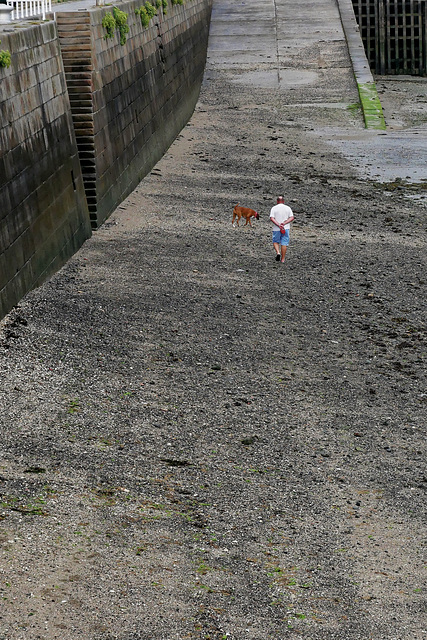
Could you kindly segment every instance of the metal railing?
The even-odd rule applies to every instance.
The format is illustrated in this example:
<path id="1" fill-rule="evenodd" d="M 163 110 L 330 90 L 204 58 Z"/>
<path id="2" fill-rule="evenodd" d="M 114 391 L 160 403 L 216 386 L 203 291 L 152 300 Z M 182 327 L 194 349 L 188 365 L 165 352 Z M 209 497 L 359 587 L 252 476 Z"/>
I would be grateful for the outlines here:
<path id="1" fill-rule="evenodd" d="M 7 4 L 14 9 L 11 15 L 12 20 L 19 20 L 34 17 L 41 17 L 44 21 L 47 12 L 51 11 L 51 0 L 7 0 Z"/>

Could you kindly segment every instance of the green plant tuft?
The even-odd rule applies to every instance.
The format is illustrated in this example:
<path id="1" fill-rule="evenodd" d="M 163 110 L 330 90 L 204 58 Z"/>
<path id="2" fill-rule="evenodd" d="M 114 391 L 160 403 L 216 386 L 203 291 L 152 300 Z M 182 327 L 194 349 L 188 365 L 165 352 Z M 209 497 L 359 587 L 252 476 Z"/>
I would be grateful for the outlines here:
<path id="1" fill-rule="evenodd" d="M 128 14 L 121 10 L 116 7 L 113 7 L 113 16 L 115 20 L 116 26 L 119 32 L 120 36 L 120 44 L 123 45 L 125 44 L 127 37 L 128 32 L 129 34 L 129 26 L 127 23 L 128 18 Z"/>
<path id="2" fill-rule="evenodd" d="M 145 8 L 148 15 L 150 19 L 154 17 L 157 13 L 157 8 L 155 7 L 147 0 L 144 5 Z"/>
<path id="3" fill-rule="evenodd" d="M 102 25 L 106 32 L 105 36 L 103 37 L 106 39 L 112 38 L 114 37 L 114 33 L 116 26 L 116 22 L 114 17 L 111 13 L 107 13 L 104 17 L 102 21 Z"/>
<path id="4" fill-rule="evenodd" d="M 11 55 L 9 50 L 1 50 L 0 53 L 0 67 L 8 68 L 11 64 Z"/>
<path id="5" fill-rule="evenodd" d="M 162 4 L 162 0 L 156 0 L 155 7 L 147 0 L 144 5 L 135 10 L 135 13 L 140 16 L 141 22 L 144 28 L 148 27 L 150 21 L 156 14 L 157 16 L 158 9 Z M 167 0 L 164 0 L 166 3 L 167 5 Z"/>
<path id="6" fill-rule="evenodd" d="M 144 6 L 141 7 L 135 10 L 135 14 L 140 16 L 142 26 L 145 28 L 149 26 L 150 19 Z"/>
<path id="7" fill-rule="evenodd" d="M 120 39 L 120 44 L 123 45 L 126 43 L 127 35 L 129 32 L 129 25 L 127 24 L 128 14 L 122 11 L 116 7 L 113 7 L 113 13 L 107 13 L 104 17 L 102 21 L 102 25 L 106 32 L 104 39 L 114 38 L 114 33 L 116 29 L 119 31 Z"/>

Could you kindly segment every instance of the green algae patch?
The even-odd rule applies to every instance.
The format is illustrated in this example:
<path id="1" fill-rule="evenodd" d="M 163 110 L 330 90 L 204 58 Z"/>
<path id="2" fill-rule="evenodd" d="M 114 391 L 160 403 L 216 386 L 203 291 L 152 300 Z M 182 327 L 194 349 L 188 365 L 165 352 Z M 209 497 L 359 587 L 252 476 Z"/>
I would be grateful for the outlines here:
<path id="1" fill-rule="evenodd" d="M 382 108 L 375 84 L 373 83 L 363 83 L 365 84 L 358 83 L 358 89 L 363 111 L 366 129 L 376 129 L 385 130 L 386 126 L 383 113 Z"/>

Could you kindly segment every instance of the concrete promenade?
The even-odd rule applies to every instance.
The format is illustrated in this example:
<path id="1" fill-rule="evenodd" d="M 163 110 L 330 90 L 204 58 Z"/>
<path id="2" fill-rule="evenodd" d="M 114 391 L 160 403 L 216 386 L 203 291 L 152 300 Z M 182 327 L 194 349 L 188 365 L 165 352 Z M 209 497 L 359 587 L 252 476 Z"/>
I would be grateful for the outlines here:
<path id="1" fill-rule="evenodd" d="M 211 46 L 209 59 L 213 69 L 238 70 L 239 82 L 285 91 L 287 102 L 291 104 L 295 95 L 303 95 L 303 99 L 295 105 L 302 117 L 316 109 L 331 112 L 359 100 L 353 76 L 354 72 L 348 52 L 337 2 L 320 0 L 305 2 L 296 6 L 289 2 L 267 2 L 259 11 L 250 3 L 220 3 L 215 10 L 211 31 Z M 427 94 L 427 79 L 402 77 L 378 78 L 380 97 L 386 118 L 387 132 L 353 131 L 329 126 L 326 133 L 318 126 L 316 136 L 325 137 L 351 159 L 360 175 L 391 182 L 395 179 L 417 183 L 427 181 L 427 127 L 426 116 Z M 357 69 L 361 70 L 363 63 L 356 51 L 355 60 Z M 241 10 L 247 10 L 245 21 L 241 20 Z M 365 154 L 369 156 L 369 163 L 362 161 Z"/>
<path id="2" fill-rule="evenodd" d="M 425 81 L 377 79 L 389 128 L 385 133 L 365 130 L 358 94 L 336 4 L 332 0 L 294 1 L 215 0 L 205 78 L 196 112 L 161 161 L 62 270 L 23 300 L 0 325 L 1 388 L 0 393 L 0 595 L 2 599 L 0 634 L 5 640 L 364 640 L 425 640 L 425 571 L 422 553 L 425 535 L 426 295 L 425 146 Z M 285 265 L 275 262 L 268 211 L 282 192 L 296 215 Z M 252 227 L 231 227 L 232 210 L 237 201 L 260 212 Z"/>
<path id="3" fill-rule="evenodd" d="M 240 74 L 240 82 L 276 89 L 287 86 L 291 99 L 297 86 L 305 86 L 303 102 L 295 106 L 304 113 L 317 107 L 325 109 L 332 91 L 337 96 L 342 108 L 346 105 L 346 91 L 354 104 L 360 100 L 356 83 L 351 78 L 356 73 L 362 83 L 372 79 L 364 52 L 359 51 L 352 38 L 347 43 L 340 16 L 340 8 L 347 15 L 352 0 L 328 1 L 322 0 L 305 2 L 295 7 L 293 3 L 269 0 L 259 8 L 252 2 L 215 3 L 211 34 L 210 60 L 213 69 L 246 70 L 246 75 Z M 427 180 L 427 127 L 425 115 L 427 102 L 427 79 L 399 76 L 378 79 L 381 103 L 386 118 L 387 132 L 356 132 L 329 127 L 326 134 L 319 128 L 318 136 L 326 135 L 348 158 L 352 159 L 361 174 L 380 181 L 393 182 L 396 178 L 404 182 L 419 184 Z M 52 4 L 52 12 L 76 11 L 96 7 L 94 0 L 79 0 Z M 361 161 L 366 152 L 372 161 L 367 164 Z M 313 48 L 317 48 L 317 58 L 312 57 Z M 334 109 L 337 105 L 329 104 L 329 109 Z"/>

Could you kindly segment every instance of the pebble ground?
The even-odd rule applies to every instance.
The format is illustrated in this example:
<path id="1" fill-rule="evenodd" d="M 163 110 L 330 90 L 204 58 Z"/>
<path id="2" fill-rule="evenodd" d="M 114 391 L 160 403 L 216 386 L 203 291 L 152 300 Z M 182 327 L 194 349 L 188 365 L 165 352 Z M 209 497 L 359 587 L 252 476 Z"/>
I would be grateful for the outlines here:
<path id="1" fill-rule="evenodd" d="M 47 283 L 29 295 L 1 322 L 0 589 L 0 640 L 226 640 L 304 639 L 309 640 L 420 640 L 425 637 L 425 444 L 423 430 L 426 413 L 425 345 L 425 207 L 402 180 L 383 182 L 361 175 L 369 157 L 348 158 L 332 140 L 338 130 L 364 137 L 363 124 L 347 63 L 333 66 L 338 54 L 347 60 L 341 36 L 330 37 L 331 56 L 313 41 L 283 73 L 289 80 L 271 84 L 276 62 L 265 48 L 261 62 L 245 58 L 239 68 L 237 53 L 221 63 L 213 31 L 206 78 L 194 116 L 163 159 L 65 267 Z M 269 211 L 281 191 L 296 214 L 286 264 L 276 263 L 270 241 Z M 251 227 L 232 228 L 232 210 L 237 201 L 260 212 L 260 220 Z M 216 2 L 212 29 L 221 29 L 234 6 Z M 331 72 L 320 71 L 320 52 Z"/>

